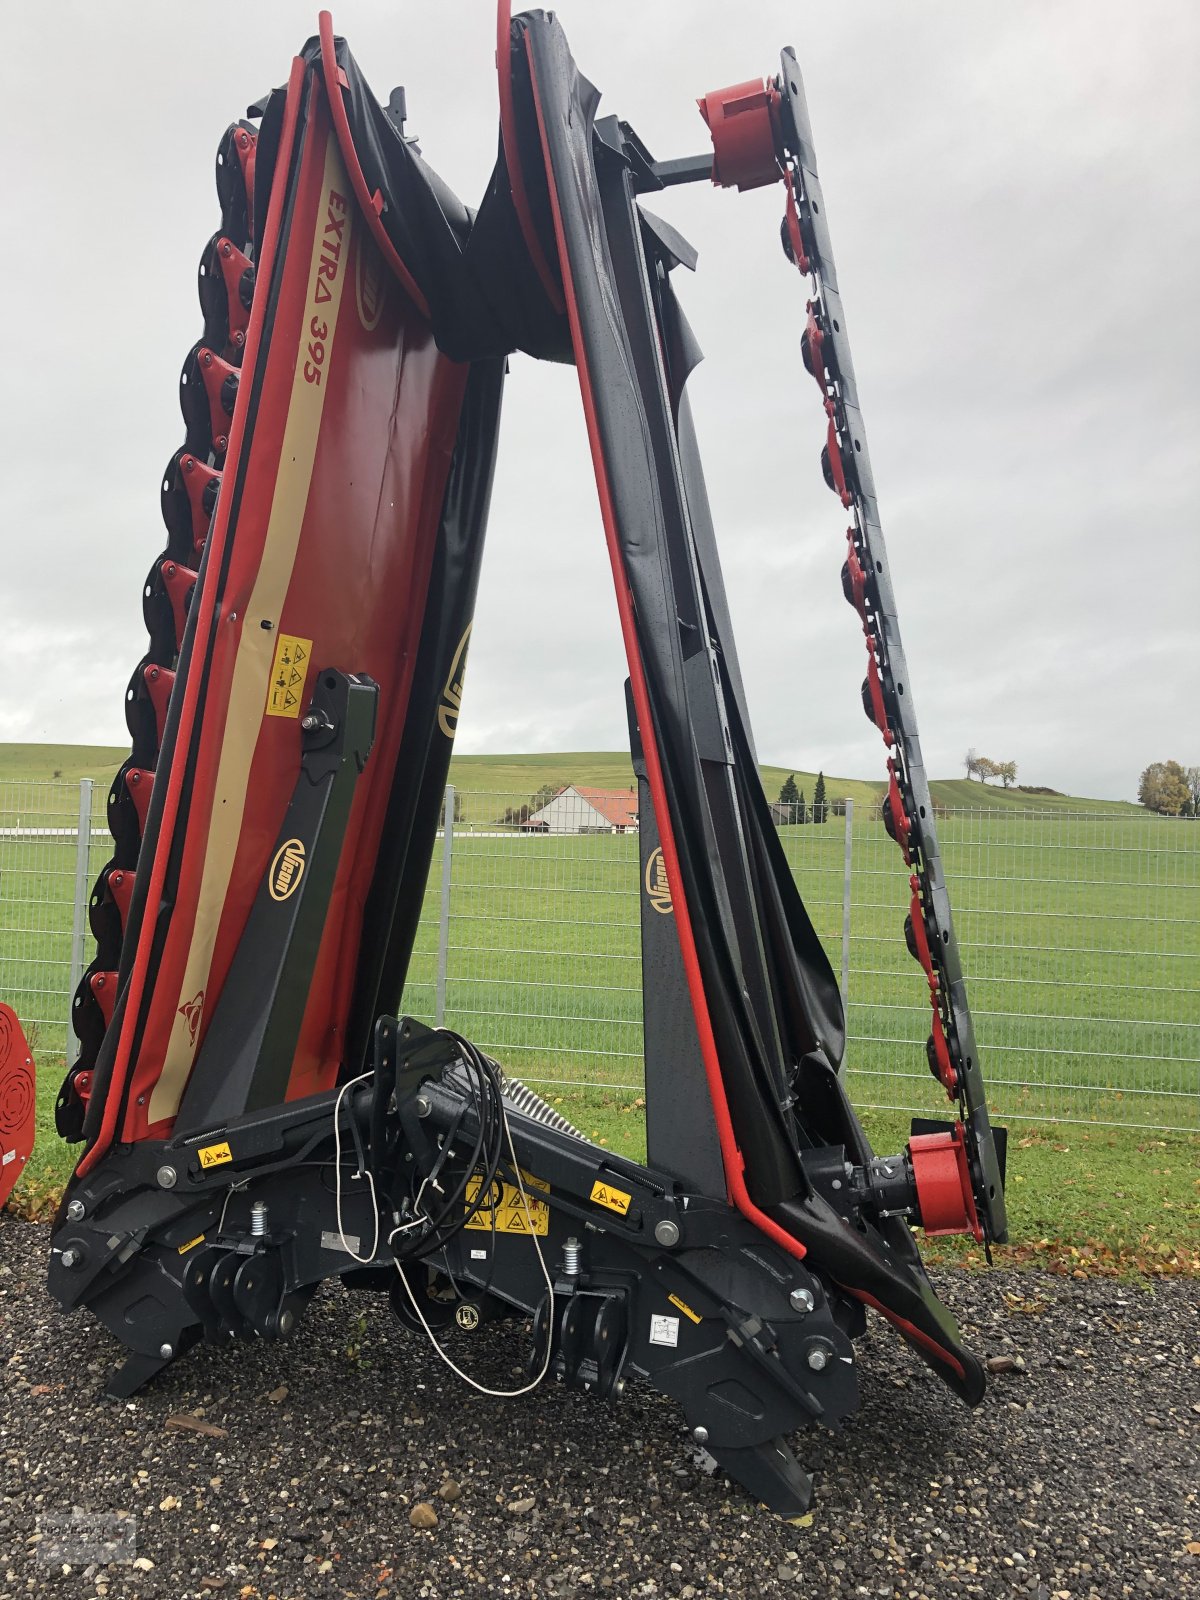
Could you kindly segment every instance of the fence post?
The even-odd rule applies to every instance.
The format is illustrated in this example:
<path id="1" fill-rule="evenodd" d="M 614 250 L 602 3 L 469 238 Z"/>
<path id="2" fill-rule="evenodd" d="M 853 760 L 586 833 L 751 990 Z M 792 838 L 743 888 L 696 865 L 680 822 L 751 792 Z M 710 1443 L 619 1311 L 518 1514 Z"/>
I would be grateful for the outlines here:
<path id="1" fill-rule="evenodd" d="M 93 780 L 82 777 L 79 786 L 78 823 L 73 904 L 73 924 L 70 957 L 64 1053 L 69 1060 L 72 1050 L 72 1024 L 74 995 L 85 969 L 85 945 L 90 887 L 91 816 Z"/>
<path id="2" fill-rule="evenodd" d="M 848 991 L 850 958 L 852 859 L 853 821 L 854 802 L 848 798 L 845 802 L 844 825 L 845 830 L 844 845 L 843 911 L 841 951 L 841 994 L 844 1011 L 848 1009 Z"/>
<path id="3" fill-rule="evenodd" d="M 443 850 L 441 880 L 439 934 L 435 1010 L 435 1025 L 440 1028 L 445 1024 L 445 999 L 449 938 L 449 912 L 452 876 L 452 858 L 455 800 L 455 786 L 448 783 L 445 792 L 443 830 Z"/>

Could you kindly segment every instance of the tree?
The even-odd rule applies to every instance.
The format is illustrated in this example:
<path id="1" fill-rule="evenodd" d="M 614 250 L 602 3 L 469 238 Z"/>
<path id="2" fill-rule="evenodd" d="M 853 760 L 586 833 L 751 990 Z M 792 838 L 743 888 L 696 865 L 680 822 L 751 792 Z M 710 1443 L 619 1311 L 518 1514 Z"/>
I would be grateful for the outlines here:
<path id="1" fill-rule="evenodd" d="M 969 747 L 963 758 L 967 779 L 971 780 L 978 775 L 978 756 L 975 747 Z"/>
<path id="2" fill-rule="evenodd" d="M 801 824 L 806 824 L 808 820 L 806 798 L 803 790 L 799 790 L 797 802 L 796 817 L 797 822 Z"/>
<path id="3" fill-rule="evenodd" d="M 569 786 L 565 780 L 545 783 L 532 795 L 528 804 L 531 813 L 540 809 L 556 796 Z"/>
<path id="4" fill-rule="evenodd" d="M 976 772 L 981 781 L 985 784 L 989 778 L 996 777 L 999 772 L 998 765 L 988 758 L 981 756 L 976 759 Z"/>
<path id="5" fill-rule="evenodd" d="M 1016 781 L 1018 767 L 1016 761 L 1011 760 L 998 764 L 997 771 L 1002 783 L 1003 788 L 1007 789 L 1014 785 Z"/>
<path id="6" fill-rule="evenodd" d="M 778 803 L 778 818 L 781 825 L 793 824 L 802 819 L 798 817 L 798 809 L 800 794 L 796 786 L 794 774 L 790 774 L 780 788 Z"/>
<path id="7" fill-rule="evenodd" d="M 1147 809 L 1163 815 L 1179 816 L 1193 796 L 1186 771 L 1177 761 L 1152 762 L 1142 773 L 1138 787 L 1138 801 Z"/>
<path id="8" fill-rule="evenodd" d="M 826 787 L 822 770 L 818 775 L 814 790 L 813 813 L 814 822 L 823 823 L 827 820 L 828 812 L 826 801 Z"/>
<path id="9" fill-rule="evenodd" d="M 1200 766 L 1194 765 L 1185 768 L 1185 777 L 1191 793 L 1191 815 L 1200 815 Z"/>

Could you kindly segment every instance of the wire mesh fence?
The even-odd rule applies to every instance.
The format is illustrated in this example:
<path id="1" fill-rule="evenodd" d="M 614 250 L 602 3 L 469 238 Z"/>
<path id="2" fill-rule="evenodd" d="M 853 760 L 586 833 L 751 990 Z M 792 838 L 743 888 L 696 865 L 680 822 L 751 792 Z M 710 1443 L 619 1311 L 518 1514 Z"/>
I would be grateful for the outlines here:
<path id="1" fill-rule="evenodd" d="M 1001 1117 L 1200 1131 L 1200 824 L 1118 810 L 1083 812 L 1005 808 L 947 811 L 937 821 L 984 1067 L 995 1111 Z M 451 807 L 430 885 L 405 1003 L 413 1013 L 466 1031 L 533 1085 L 600 1089 L 635 1098 L 642 1088 L 638 840 L 633 831 L 601 831 L 589 815 L 577 833 L 506 821 L 505 797 L 471 793 Z M 847 999 L 847 1074 L 852 1097 L 861 1105 L 938 1115 L 946 1108 L 925 1060 L 930 1013 L 923 979 L 904 942 L 909 877 L 874 808 L 847 806 L 843 814 L 779 828 L 785 853 Z"/>
<path id="2" fill-rule="evenodd" d="M 1200 1131 L 1200 823 L 1123 811 L 1075 812 L 998 808 L 945 812 L 938 825 L 984 1067 L 997 1116 Z M 564 1097 L 586 1090 L 635 1101 L 643 1085 L 637 814 L 630 803 L 586 791 L 542 815 L 511 804 L 511 795 L 449 792 L 402 1006 L 416 1016 L 458 1027 L 527 1081 Z M 944 1106 L 924 1059 L 929 1014 L 922 975 L 905 948 L 908 877 L 873 808 L 858 806 L 824 820 L 780 827 L 784 851 L 847 999 L 849 1088 L 857 1104 L 937 1115 Z M 0 996 L 15 1006 L 42 1058 L 64 1053 L 71 992 L 90 953 L 86 902 L 110 844 L 89 785 L 0 784 Z"/>
<path id="3" fill-rule="evenodd" d="M 110 853 L 112 842 L 100 814 L 99 824 L 92 820 L 94 783 L 84 780 L 73 785 L 48 781 L 0 783 L 0 996 L 17 1010 L 35 1054 L 61 1057 L 67 1049 L 70 1009 L 75 986 L 91 955 L 88 904 L 95 876 Z"/>

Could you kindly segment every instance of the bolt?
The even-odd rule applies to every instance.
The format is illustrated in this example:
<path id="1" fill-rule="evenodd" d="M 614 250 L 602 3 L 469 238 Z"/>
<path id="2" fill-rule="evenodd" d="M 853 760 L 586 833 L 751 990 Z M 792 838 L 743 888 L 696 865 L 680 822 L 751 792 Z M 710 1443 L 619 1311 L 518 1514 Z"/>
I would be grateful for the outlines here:
<path id="1" fill-rule="evenodd" d="M 77 1222 L 83 1219 L 86 1213 L 86 1208 L 83 1202 L 78 1199 L 74 1199 L 68 1203 L 67 1212 L 68 1219 L 74 1222 Z"/>
<path id="2" fill-rule="evenodd" d="M 827 1365 L 829 1358 L 826 1350 L 818 1346 L 809 1351 L 806 1358 L 808 1367 L 814 1371 L 823 1371 Z"/>
<path id="3" fill-rule="evenodd" d="M 705 1445 L 708 1441 L 709 1435 L 707 1428 L 700 1424 L 692 1429 L 692 1436 L 695 1442 L 701 1445 Z"/>
<path id="4" fill-rule="evenodd" d="M 317 714 L 309 713 L 304 716 L 301 720 L 301 726 L 304 731 L 312 731 L 321 726 L 321 719 Z"/>
<path id="5" fill-rule="evenodd" d="M 174 1349 L 172 1344 L 165 1342 L 160 1346 L 159 1355 L 164 1360 L 168 1360 L 172 1358 L 174 1354 Z"/>
<path id="6" fill-rule="evenodd" d="M 792 1309 L 801 1313 L 808 1313 L 814 1309 L 815 1299 L 811 1291 L 806 1288 L 797 1288 L 791 1292 L 789 1299 Z"/>
<path id="7" fill-rule="evenodd" d="M 82 1252 L 76 1248 L 68 1247 L 62 1251 L 61 1259 L 64 1267 L 70 1269 L 75 1267 L 81 1263 L 82 1259 Z"/>
<path id="8" fill-rule="evenodd" d="M 294 1313 L 290 1310 L 284 1310 L 279 1317 L 279 1330 L 281 1335 L 288 1335 L 293 1328 L 295 1321 Z"/>
<path id="9" fill-rule="evenodd" d="M 668 1249 L 677 1245 L 680 1239 L 680 1229 L 676 1222 L 668 1218 L 660 1220 L 655 1226 L 654 1234 L 658 1243 Z"/>
<path id="10" fill-rule="evenodd" d="M 178 1173 L 173 1166 L 165 1164 L 157 1170 L 156 1178 L 159 1186 L 165 1189 L 173 1189 L 178 1181 Z"/>

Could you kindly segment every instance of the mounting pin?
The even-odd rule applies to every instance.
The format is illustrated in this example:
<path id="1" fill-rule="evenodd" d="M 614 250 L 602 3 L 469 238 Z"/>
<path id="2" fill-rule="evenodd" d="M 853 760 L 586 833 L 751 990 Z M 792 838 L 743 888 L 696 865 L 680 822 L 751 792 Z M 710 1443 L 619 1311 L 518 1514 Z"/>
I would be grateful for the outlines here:
<path id="1" fill-rule="evenodd" d="M 158 1169 L 156 1179 L 160 1187 L 167 1189 L 171 1189 L 175 1187 L 178 1180 L 178 1173 L 173 1166 L 165 1164 Z"/>
<path id="2" fill-rule="evenodd" d="M 680 1230 L 678 1224 L 669 1218 L 661 1219 L 655 1226 L 654 1233 L 656 1241 L 661 1245 L 667 1248 L 671 1248 L 678 1244 L 680 1239 Z"/>
<path id="3" fill-rule="evenodd" d="M 702 1425 L 698 1425 L 692 1429 L 692 1436 L 695 1442 L 701 1445 L 705 1445 L 708 1441 L 709 1435 L 707 1428 Z"/>
<path id="4" fill-rule="evenodd" d="M 86 1208 L 83 1202 L 78 1199 L 74 1199 L 69 1202 L 67 1209 L 67 1216 L 70 1221 L 77 1222 L 83 1219 L 86 1213 Z"/>
<path id="5" fill-rule="evenodd" d="M 797 1288 L 791 1292 L 789 1299 L 792 1309 L 801 1313 L 807 1313 L 813 1311 L 815 1304 L 815 1299 L 811 1291 L 806 1288 Z"/>

